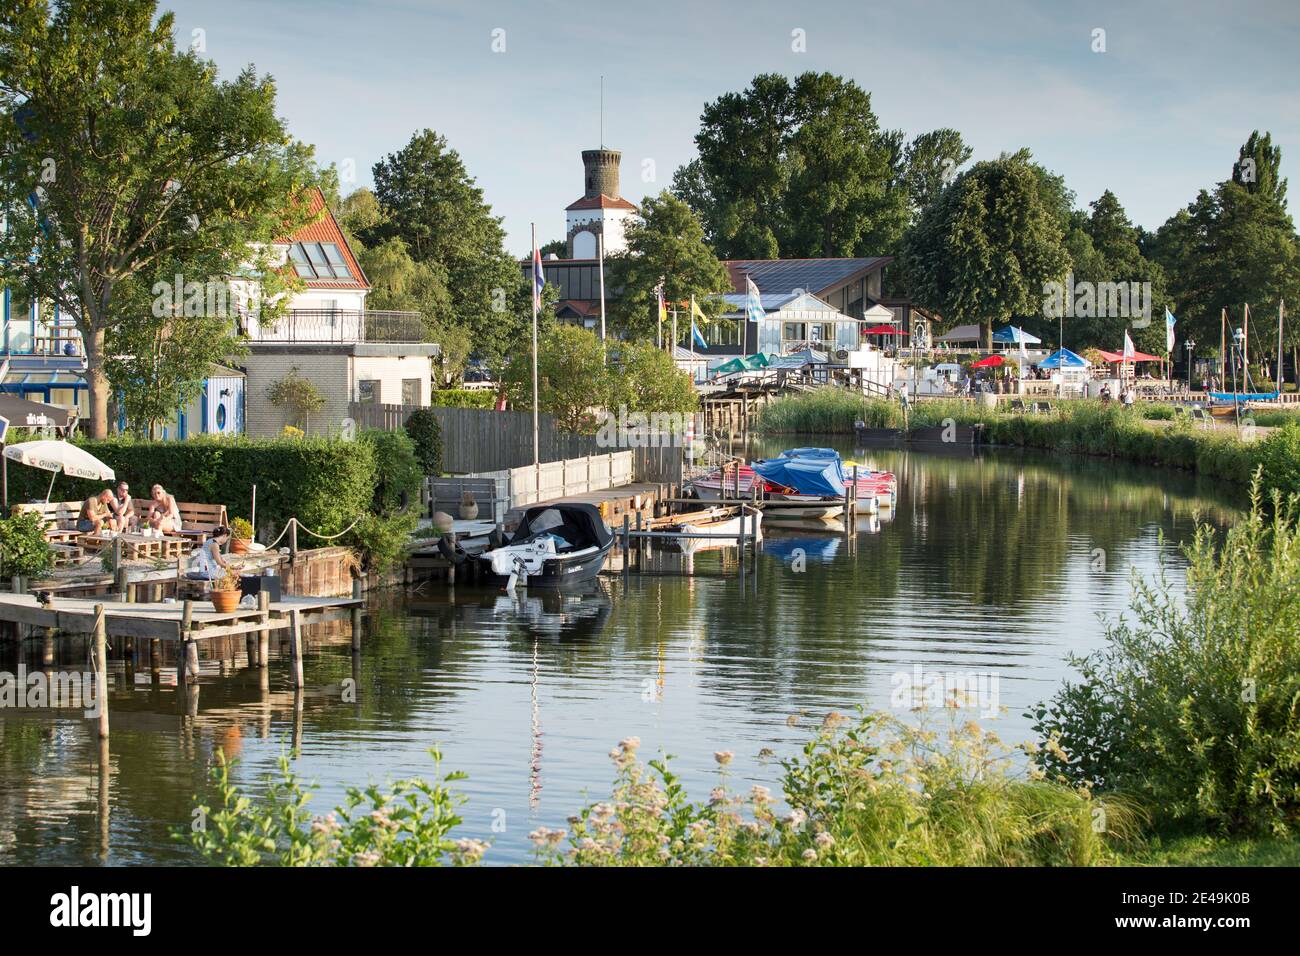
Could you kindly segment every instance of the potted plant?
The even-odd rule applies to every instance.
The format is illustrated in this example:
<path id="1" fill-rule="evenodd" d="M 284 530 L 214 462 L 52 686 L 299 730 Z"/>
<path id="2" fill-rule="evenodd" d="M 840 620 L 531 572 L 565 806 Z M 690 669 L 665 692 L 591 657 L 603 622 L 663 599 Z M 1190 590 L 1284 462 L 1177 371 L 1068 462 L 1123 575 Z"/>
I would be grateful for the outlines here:
<path id="1" fill-rule="evenodd" d="M 241 597 L 239 577 L 227 569 L 220 577 L 213 580 L 211 585 L 210 596 L 214 609 L 219 613 L 232 613 L 237 607 Z"/>
<path id="2" fill-rule="evenodd" d="M 231 535 L 230 552 L 236 554 L 242 554 L 248 552 L 249 546 L 253 539 L 254 533 L 252 526 L 247 520 L 237 517 L 231 521 Z"/>
<path id="3" fill-rule="evenodd" d="M 462 520 L 473 520 L 477 518 L 479 513 L 479 507 L 472 493 L 466 490 L 462 495 L 459 513 Z"/>

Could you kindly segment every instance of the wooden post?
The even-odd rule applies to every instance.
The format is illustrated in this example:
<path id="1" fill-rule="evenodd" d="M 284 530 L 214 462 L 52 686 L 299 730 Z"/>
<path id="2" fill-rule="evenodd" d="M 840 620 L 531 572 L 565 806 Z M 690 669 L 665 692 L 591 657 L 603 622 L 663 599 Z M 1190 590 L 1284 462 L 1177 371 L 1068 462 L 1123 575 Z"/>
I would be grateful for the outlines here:
<path id="1" fill-rule="evenodd" d="M 150 640 L 150 670 L 154 680 L 160 675 L 161 667 L 161 643 L 160 639 L 154 638 Z"/>
<path id="2" fill-rule="evenodd" d="M 354 607 L 351 612 L 351 622 L 352 626 L 351 645 L 353 653 L 359 653 L 361 649 L 362 632 L 362 608 Z M 352 594 L 354 600 L 362 600 L 362 595 L 361 579 L 354 577 Z"/>
<path id="3" fill-rule="evenodd" d="M 300 613 L 297 608 L 291 608 L 289 612 L 291 653 L 293 666 L 294 688 L 299 689 L 304 687 L 303 664 L 303 652 Z"/>
<path id="4" fill-rule="evenodd" d="M 96 603 L 94 610 L 93 637 L 97 687 L 96 691 L 99 710 L 98 721 L 98 735 L 100 740 L 106 740 L 109 736 L 108 689 L 106 623 L 104 605 Z"/>
<path id="5" fill-rule="evenodd" d="M 263 628 L 257 632 L 257 661 L 259 668 L 264 670 L 268 667 L 269 659 L 269 646 L 270 632 L 266 625 L 269 620 L 269 593 L 261 589 L 258 594 L 258 608 Z"/>
<path id="6" fill-rule="evenodd" d="M 182 617 L 179 633 L 179 641 L 177 649 L 177 686 L 182 689 L 188 681 L 188 648 L 192 620 L 193 602 L 187 599 L 183 602 Z"/>
<path id="7" fill-rule="evenodd" d="M 297 529 L 297 521 L 296 517 L 290 517 L 289 537 L 290 559 L 291 563 L 295 561 L 298 552 Z"/>
<path id="8" fill-rule="evenodd" d="M 123 555 L 124 551 L 122 539 L 119 535 L 113 539 L 111 556 L 114 579 L 114 587 L 119 602 L 127 602 L 126 587 L 126 572 L 123 566 Z"/>

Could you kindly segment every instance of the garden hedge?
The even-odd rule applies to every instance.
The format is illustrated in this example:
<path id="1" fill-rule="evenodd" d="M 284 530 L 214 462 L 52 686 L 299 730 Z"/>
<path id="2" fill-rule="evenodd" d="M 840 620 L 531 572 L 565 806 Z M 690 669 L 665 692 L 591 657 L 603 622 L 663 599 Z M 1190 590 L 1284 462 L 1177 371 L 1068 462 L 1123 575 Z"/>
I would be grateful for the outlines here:
<path id="1" fill-rule="evenodd" d="M 147 441 L 117 436 L 102 440 L 78 439 L 75 443 L 113 468 L 118 478 L 129 482 L 134 497 L 148 497 L 152 483 L 161 483 L 178 501 L 225 504 L 230 517 L 250 518 L 252 487 L 257 486 L 257 531 L 260 540 L 271 540 L 294 515 L 309 529 L 327 535 L 343 530 L 356 516 L 370 511 L 377 486 L 377 467 L 374 445 L 367 441 L 349 441 L 338 438 L 299 438 L 197 437 L 182 441 Z M 8 465 L 9 502 L 43 501 L 51 474 L 10 461 Z M 51 500 L 71 500 L 85 497 L 108 484 L 57 476 Z M 300 541 L 304 548 L 314 544 L 309 538 Z"/>

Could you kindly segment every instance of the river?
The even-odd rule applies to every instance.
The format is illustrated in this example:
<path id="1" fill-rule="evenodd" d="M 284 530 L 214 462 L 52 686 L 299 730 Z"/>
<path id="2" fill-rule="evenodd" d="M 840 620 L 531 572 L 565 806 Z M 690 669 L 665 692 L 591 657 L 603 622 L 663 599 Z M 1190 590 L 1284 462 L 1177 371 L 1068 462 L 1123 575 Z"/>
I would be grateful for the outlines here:
<path id="1" fill-rule="evenodd" d="M 102 785 L 92 723 L 71 715 L 0 710 L 0 864 L 185 863 L 193 854 L 168 833 L 191 822 L 195 795 L 211 799 L 207 770 L 216 747 L 238 760 L 233 776 L 253 792 L 295 744 L 297 773 L 321 786 L 310 806 L 324 813 L 352 786 L 432 773 L 428 747 L 441 746 L 444 770 L 465 770 L 462 835 L 492 840 L 486 862 L 506 865 L 531 860 L 530 830 L 559 826 L 583 805 L 606 796 L 614 773 L 607 753 L 623 736 L 640 736 L 643 757 L 667 752 L 693 798 L 705 799 L 716 781 L 715 750 L 732 750 L 731 785 L 779 787 L 779 759 L 797 749 L 826 712 L 897 708 L 897 687 L 943 679 L 975 679 L 981 693 L 971 714 L 1012 743 L 1031 736 L 1025 709 L 1051 694 L 1071 672 L 1065 657 L 1101 646 L 1105 622 L 1127 608 L 1132 574 L 1151 576 L 1164 564 L 1173 588 L 1183 586 L 1179 543 L 1190 536 L 1197 512 L 1218 525 L 1231 521 L 1243 502 L 1221 486 L 1180 473 L 1070 457 L 987 451 L 978 457 L 875 450 L 858 456 L 899 475 L 898 505 L 880 522 L 862 520 L 852 539 L 833 526 L 779 530 L 770 524 L 762 552 L 741 570 L 734 548 L 696 553 L 689 577 L 682 556 L 655 555 L 646 572 L 607 576 L 587 595 L 510 598 L 491 591 L 429 586 L 421 593 L 372 597 L 363 652 L 355 662 L 337 627 L 310 644 L 306 660 L 307 689 L 296 706 L 285 659 L 274 659 L 265 689 L 239 653 L 233 667 L 204 661 L 197 719 L 186 719 L 174 688 L 116 670 L 107 790 Z M 13 672 L 19 661 L 10 646 L 0 650 L 0 669 Z M 854 448 L 828 440 L 849 457 Z"/>

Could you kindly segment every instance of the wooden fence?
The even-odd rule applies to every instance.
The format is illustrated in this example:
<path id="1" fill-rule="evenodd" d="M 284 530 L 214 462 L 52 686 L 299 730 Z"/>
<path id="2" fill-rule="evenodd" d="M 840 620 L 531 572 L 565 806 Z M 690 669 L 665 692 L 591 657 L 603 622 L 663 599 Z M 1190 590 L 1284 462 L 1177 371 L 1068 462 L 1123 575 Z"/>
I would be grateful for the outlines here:
<path id="1" fill-rule="evenodd" d="M 501 521 L 508 510 L 536 503 L 620 487 L 632 483 L 633 456 L 631 450 L 595 455 L 472 475 L 426 479 L 425 494 L 430 514 L 440 510 L 457 517 L 463 494 L 467 492 L 475 498 L 481 519 Z"/>
<path id="2" fill-rule="evenodd" d="M 432 411 L 441 426 L 443 445 L 443 470 L 457 474 L 482 475 L 533 465 L 532 412 L 433 407 Z M 627 482 L 638 481 L 681 484 L 683 476 L 684 449 L 679 444 L 623 449 L 603 447 L 595 436 L 577 435 L 557 429 L 553 416 L 543 413 L 539 418 L 539 459 L 545 465 L 608 455 L 620 451 L 630 452 L 632 465 Z M 400 429 L 417 406 L 352 403 L 349 413 L 358 428 Z"/>

